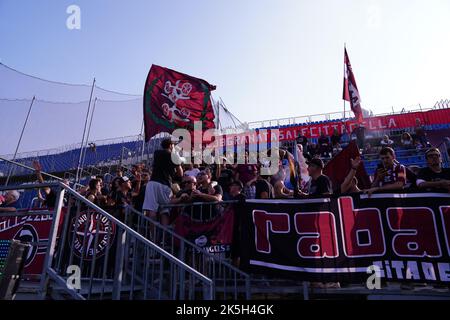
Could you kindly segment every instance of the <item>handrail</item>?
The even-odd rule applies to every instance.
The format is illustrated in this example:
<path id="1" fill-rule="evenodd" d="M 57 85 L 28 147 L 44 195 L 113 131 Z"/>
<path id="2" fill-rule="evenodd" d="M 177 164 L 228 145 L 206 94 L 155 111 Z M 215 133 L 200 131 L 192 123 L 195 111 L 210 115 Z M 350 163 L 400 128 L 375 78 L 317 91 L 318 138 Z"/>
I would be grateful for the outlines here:
<path id="1" fill-rule="evenodd" d="M 31 167 L 18 162 L 6 159 L 0 156 L 0 160 L 2 160 L 14 165 L 27 169 L 33 171 L 35 171 L 35 169 Z M 48 176 L 59 181 L 63 181 L 63 179 L 54 175 L 41 171 L 41 174 Z"/>
<path id="2" fill-rule="evenodd" d="M 67 152 L 79 150 L 81 147 L 81 143 L 73 143 L 75 144 L 70 144 L 54 148 L 45 149 L 41 150 L 35 150 L 22 152 L 17 154 L 17 158 L 20 159 L 40 156 L 44 156 L 56 155 Z M 140 140 L 133 140 L 135 139 L 139 139 L 140 135 L 132 135 L 128 136 L 112 138 L 91 141 L 98 146 L 105 146 L 113 144 L 127 143 Z M 5 154 L 1 157 L 8 158 L 10 155 L 12 158 L 12 154 Z M 45 153 L 44 155 L 41 153 Z"/>
<path id="3" fill-rule="evenodd" d="M 45 182 L 43 183 L 23 184 L 19 185 L 9 186 L 0 186 L 0 191 L 15 190 L 35 189 L 49 187 L 51 188 L 58 187 L 63 183 L 55 182 Z"/>
<path id="4" fill-rule="evenodd" d="M 251 299 L 250 280 L 250 276 L 246 273 L 231 264 L 228 259 L 220 254 L 214 254 L 178 234 L 170 228 L 164 225 L 136 210 L 131 206 L 125 207 L 125 223 L 130 224 L 139 232 L 146 237 L 160 239 L 166 248 L 174 255 L 178 256 L 184 261 L 188 263 L 211 279 L 214 283 L 213 296 L 223 299 L 227 296 L 237 299 L 242 294 L 247 300 Z M 232 204 L 236 201 L 214 203 Z M 211 201 L 206 204 L 211 204 Z"/>
<path id="5" fill-rule="evenodd" d="M 85 198 L 78 193 L 74 190 L 66 185 L 59 183 L 59 185 L 63 188 L 76 199 L 83 203 L 87 206 L 99 213 L 105 216 L 112 221 L 118 226 L 126 231 L 126 232 L 131 234 L 132 236 L 146 244 L 159 253 L 164 256 L 172 262 L 188 270 L 192 273 L 206 282 L 211 282 L 211 280 L 191 267 L 170 254 L 166 251 L 155 244 L 141 235 L 113 216 Z"/>
<path id="6" fill-rule="evenodd" d="M 122 236 L 117 238 L 121 247 L 122 254 L 117 253 L 116 257 L 115 272 L 118 276 L 113 278 L 113 298 L 119 299 L 122 283 L 122 268 L 127 268 L 129 256 L 124 254 L 124 250 L 130 249 L 130 246 L 139 244 L 145 251 L 152 252 L 160 257 L 161 261 L 165 261 L 169 262 L 171 267 L 188 275 L 190 280 L 201 285 L 203 289 L 203 297 L 207 299 L 213 299 L 212 295 L 214 291 L 214 284 L 212 280 L 149 240 L 144 237 L 107 212 L 91 202 L 71 188 L 61 182 L 54 182 L 50 183 L 29 184 L 16 186 L 8 186 L 0 187 L 0 191 L 4 190 L 27 189 L 50 187 L 59 189 L 56 193 L 57 197 L 55 208 L 48 211 L 53 214 L 52 225 L 48 239 L 47 251 L 45 257 L 43 265 L 43 272 L 40 281 L 40 296 L 44 299 L 46 295 L 49 278 L 62 290 L 74 298 L 80 298 L 82 294 L 73 289 L 67 287 L 65 276 L 61 275 L 60 264 L 65 241 L 65 236 L 61 235 L 62 239 L 57 241 L 58 229 L 64 230 L 64 235 L 67 235 L 70 219 L 70 203 L 63 223 L 64 227 L 60 224 L 63 205 L 63 199 L 66 193 L 69 197 L 69 202 L 78 207 L 78 213 L 81 204 L 90 210 L 91 214 L 97 214 L 111 222 Z M 3 216 L 42 215 L 41 210 L 33 212 L 8 212 Z M 94 262 L 94 268 L 91 264 L 92 269 L 90 278 L 91 284 L 89 288 L 88 300 L 91 294 L 93 275 L 95 264 Z M 171 292 L 171 297 L 176 298 L 175 292 L 176 284 L 173 284 L 174 288 Z M 131 287 L 135 287 L 136 281 L 143 281 L 137 279 L 131 281 Z M 79 267 L 83 271 L 83 258 Z M 58 242 L 58 246 L 59 254 L 55 255 Z M 86 243 L 83 239 L 83 249 Z M 163 263 L 159 266 L 163 269 Z M 171 281 L 178 278 L 170 278 Z"/>
<path id="7" fill-rule="evenodd" d="M 22 164 L 18 162 L 9 160 L 2 157 L 0 157 L 0 160 L 2 160 L 17 166 L 22 167 L 31 171 L 35 172 L 35 169 L 29 166 Z M 64 179 L 48 173 L 41 171 L 41 174 L 52 178 L 63 183 Z M 84 187 L 84 186 L 80 184 L 75 182 L 70 182 L 73 183 L 75 187 Z M 54 187 L 55 187 L 59 185 L 55 184 Z M 20 189 L 25 189 L 21 187 Z M 1 191 L 1 187 L 0 189 Z"/>
<path id="8" fill-rule="evenodd" d="M 139 215 L 142 218 L 149 221 L 160 228 L 161 229 L 171 234 L 176 238 L 183 241 L 191 246 L 197 250 L 200 251 L 204 252 L 205 255 L 212 259 L 224 264 L 228 267 L 232 269 L 236 272 L 241 274 L 241 275 L 245 277 L 249 277 L 249 275 L 234 266 L 212 254 L 206 251 L 202 248 L 188 240 L 182 237 L 176 233 L 172 230 L 156 221 L 133 208 L 132 206 L 128 205 L 126 208 L 132 212 Z M 210 204 L 212 203 L 208 203 L 206 204 Z"/>

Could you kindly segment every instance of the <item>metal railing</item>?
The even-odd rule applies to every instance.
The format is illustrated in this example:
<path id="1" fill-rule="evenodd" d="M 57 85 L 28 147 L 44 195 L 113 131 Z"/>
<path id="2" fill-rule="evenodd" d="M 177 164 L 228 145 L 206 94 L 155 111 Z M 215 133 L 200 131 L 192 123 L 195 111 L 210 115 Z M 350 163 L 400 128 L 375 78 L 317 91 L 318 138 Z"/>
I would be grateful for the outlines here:
<path id="1" fill-rule="evenodd" d="M 76 144 L 65 145 L 60 147 L 48 149 L 23 152 L 17 154 L 16 159 L 29 158 L 37 158 L 42 156 L 57 155 L 64 152 L 73 151 L 81 148 L 81 143 L 74 143 Z M 107 145 L 125 143 L 136 141 L 140 139 L 140 135 L 132 135 L 128 136 L 98 140 L 92 141 L 97 147 Z M 13 159 L 13 154 L 2 155 L 3 158 L 7 158 L 9 160 Z"/>
<path id="2" fill-rule="evenodd" d="M 18 189 L 33 189 L 49 187 L 53 189 L 57 198 L 55 208 L 49 211 L 52 216 L 51 226 L 45 247 L 46 251 L 40 282 L 40 298 L 54 297 L 77 299 L 213 299 L 213 281 L 169 253 L 127 226 L 118 219 L 86 199 L 68 186 L 61 183 L 49 183 L 45 184 L 33 184 L 11 187 L 1 187 L 0 191 Z M 71 285 L 71 269 L 79 271 L 74 273 L 79 285 Z M 25 213 L 15 212 L 7 215 L 17 216 Z M 42 210 L 35 214 L 42 215 Z M 35 213 L 27 212 L 27 216 Z M 68 206 L 63 206 L 66 201 Z"/>
<path id="3" fill-rule="evenodd" d="M 212 280 L 214 284 L 213 288 L 213 297 L 217 299 L 244 299 L 248 300 L 251 299 L 250 281 L 250 276 L 230 263 L 231 258 L 223 256 L 226 253 L 209 253 L 206 248 L 202 247 L 175 233 L 172 227 L 165 226 L 128 205 L 125 210 L 125 222 L 139 233 L 149 239 L 156 239 L 164 248 L 167 251 Z M 196 211 L 194 207 L 208 207 L 212 210 L 204 209 L 204 216 L 196 216 L 193 212 L 192 217 L 202 220 L 205 219 L 212 219 L 214 210 L 212 206 L 228 206 L 232 205 L 237 201 L 230 201 L 219 203 L 201 203 L 178 205 L 167 205 L 163 208 L 175 210 L 180 209 L 185 210 L 189 207 Z"/>
<path id="4" fill-rule="evenodd" d="M 79 268 L 81 277 L 81 285 L 77 293 L 87 299 L 103 299 L 107 298 L 118 299 L 212 299 L 213 285 L 212 280 L 197 271 L 127 226 L 118 219 L 89 201 L 72 189 L 64 186 L 63 190 L 68 194 L 68 206 L 60 237 L 61 241 L 55 256 L 51 256 L 46 270 L 49 278 L 59 277 L 67 280 L 66 269 L 73 264 Z"/>

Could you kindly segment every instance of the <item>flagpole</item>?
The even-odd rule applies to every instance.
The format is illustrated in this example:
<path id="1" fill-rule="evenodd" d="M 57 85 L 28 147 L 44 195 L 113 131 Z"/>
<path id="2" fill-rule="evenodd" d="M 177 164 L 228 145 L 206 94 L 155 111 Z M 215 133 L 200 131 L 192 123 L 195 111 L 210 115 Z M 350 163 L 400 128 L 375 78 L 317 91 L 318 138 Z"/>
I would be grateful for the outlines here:
<path id="1" fill-rule="evenodd" d="M 217 127 L 220 131 L 221 130 L 220 113 L 220 106 L 219 101 L 216 102 L 217 114 Z"/>
<path id="2" fill-rule="evenodd" d="M 219 101 L 215 101 L 211 93 L 211 96 L 210 96 L 213 108 L 217 109 L 216 110 L 216 129 L 220 131 L 221 132 L 220 112 L 220 103 Z M 219 98 L 220 100 L 220 97 Z"/>
<path id="3" fill-rule="evenodd" d="M 91 127 L 96 105 L 97 97 L 96 97 L 94 101 L 90 119 L 89 126 L 87 131 L 86 140 L 85 142 L 83 156 L 81 164 L 81 171 L 83 170 L 86 156 L 86 151 L 90 135 Z"/>
<path id="4" fill-rule="evenodd" d="M 343 99 L 344 111 L 344 118 L 343 116 L 344 122 L 344 126 L 346 131 L 349 131 L 347 127 L 346 109 L 346 101 L 347 100 Z M 346 44 L 344 41 L 344 61 L 343 68 L 344 80 L 346 75 L 345 73 L 346 67 L 345 56 L 346 48 Z M 347 132 L 347 133 L 349 136 L 350 137 L 351 132 Z M 345 82 L 344 83 L 345 85 Z M 344 89 L 345 91 L 345 88 Z"/>
<path id="5" fill-rule="evenodd" d="M 27 123 L 35 100 L 35 96 L 34 95 L 30 104 L 28 112 L 24 123 L 22 129 L 18 142 L 16 146 L 16 147 L 12 162 L 13 160 L 15 162 L 18 151 Z M 5 186 L 7 186 L 9 182 L 12 172 L 13 166 L 10 164 L 8 175 L 5 184 Z"/>
<path id="6" fill-rule="evenodd" d="M 85 138 L 87 126 L 87 124 L 89 117 L 90 107 L 94 88 L 95 84 L 95 79 L 94 77 L 91 89 L 90 97 L 85 122 L 80 149 L 80 154 L 77 166 L 76 176 L 75 179 L 75 183 L 78 183 L 81 177 L 82 173 L 81 171 L 80 173 L 80 167 L 82 159 L 83 153 L 83 149 Z"/>
<path id="7" fill-rule="evenodd" d="M 142 138 L 142 149 L 141 156 L 141 160 L 142 162 L 144 158 L 145 146 L 145 138 L 143 130 L 144 132 L 144 123 L 145 119 L 143 118 L 141 127 L 141 131 L 140 135 Z"/>
<path id="8" fill-rule="evenodd" d="M 224 110 L 228 110 L 228 109 L 223 101 L 221 97 L 220 96 L 220 100 L 223 105 L 223 107 L 224 105 L 226 109 Z M 233 118 L 234 117 L 230 117 L 233 123 L 233 124 L 235 127 L 236 129 L 236 124 Z"/>

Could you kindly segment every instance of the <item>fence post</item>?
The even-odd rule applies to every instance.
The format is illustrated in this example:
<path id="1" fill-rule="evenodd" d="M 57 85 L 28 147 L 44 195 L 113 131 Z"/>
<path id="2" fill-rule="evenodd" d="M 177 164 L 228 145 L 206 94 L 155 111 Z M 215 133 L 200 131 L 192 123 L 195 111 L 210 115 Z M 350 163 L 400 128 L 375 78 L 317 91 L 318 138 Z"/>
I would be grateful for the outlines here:
<path id="1" fill-rule="evenodd" d="M 204 300 L 214 300 L 213 295 L 214 289 L 213 291 L 214 285 L 215 284 L 211 281 L 210 283 L 204 283 L 203 288 L 203 296 Z"/>
<path id="2" fill-rule="evenodd" d="M 45 257 L 40 282 L 40 298 L 45 299 L 47 292 L 48 277 L 47 274 L 49 268 L 51 268 L 55 251 L 56 243 L 56 239 L 58 234 L 58 230 L 63 204 L 65 189 L 60 185 L 57 192 L 57 197 L 55 209 L 53 216 L 52 224 L 50 232 L 48 241 L 48 245 Z"/>
<path id="3" fill-rule="evenodd" d="M 185 270 L 182 268 L 181 267 L 179 272 L 180 292 L 180 300 L 184 300 L 185 298 Z M 185 251 L 184 240 L 180 240 L 180 246 L 179 251 L 180 249 L 179 255 L 179 259 L 183 262 L 185 262 Z"/>
<path id="4" fill-rule="evenodd" d="M 119 236 L 118 234 L 117 241 L 116 256 L 114 276 L 112 300 L 120 300 L 122 283 L 123 279 L 123 268 L 125 251 L 126 239 L 126 230 L 118 230 Z"/>
<path id="5" fill-rule="evenodd" d="M 309 300 L 309 282 L 303 281 L 303 292 L 304 300 Z"/>

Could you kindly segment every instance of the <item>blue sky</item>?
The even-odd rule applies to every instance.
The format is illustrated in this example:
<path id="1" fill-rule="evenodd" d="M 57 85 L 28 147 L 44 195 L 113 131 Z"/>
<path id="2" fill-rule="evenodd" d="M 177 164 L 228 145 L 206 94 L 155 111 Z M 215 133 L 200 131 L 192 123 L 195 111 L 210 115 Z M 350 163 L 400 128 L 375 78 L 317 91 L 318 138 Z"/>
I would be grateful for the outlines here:
<path id="1" fill-rule="evenodd" d="M 100 87 L 127 93 L 141 94 L 147 73 L 152 63 L 172 68 L 204 79 L 217 86 L 215 97 L 221 96 L 231 111 L 244 122 L 342 110 L 343 44 L 346 43 L 364 107 L 380 113 L 421 103 L 423 107 L 432 106 L 437 99 L 450 98 L 450 1 L 446 0 L 379 0 L 319 0 L 315 1 L 287 0 L 197 0 L 193 1 L 145 0 L 122 1 L 116 0 L 41 0 L 37 1 L 0 0 L 0 58 L 3 63 L 22 72 L 57 81 L 89 84 L 95 76 Z M 81 8 L 81 30 L 70 30 L 66 27 L 67 7 L 74 4 Z"/>

